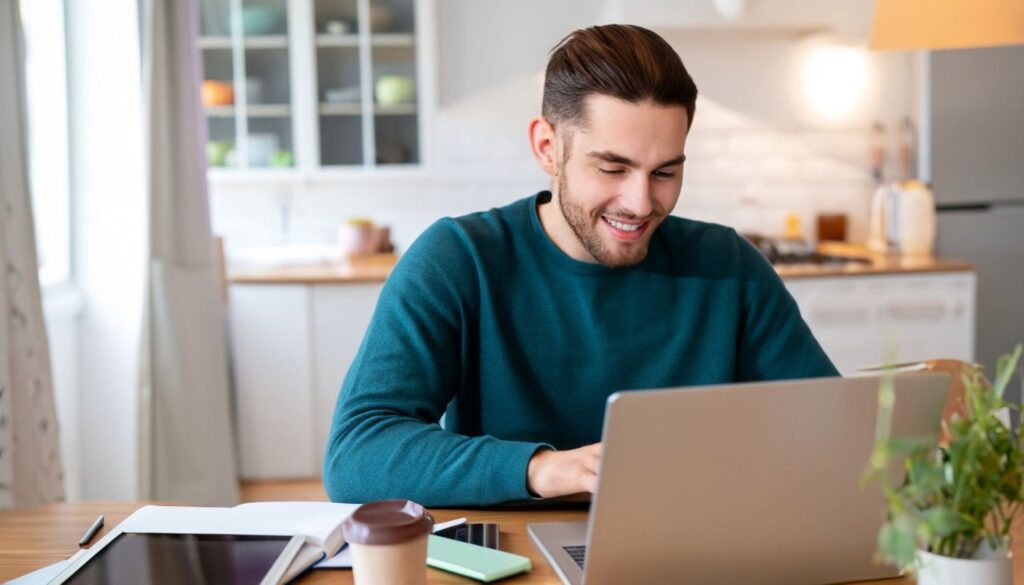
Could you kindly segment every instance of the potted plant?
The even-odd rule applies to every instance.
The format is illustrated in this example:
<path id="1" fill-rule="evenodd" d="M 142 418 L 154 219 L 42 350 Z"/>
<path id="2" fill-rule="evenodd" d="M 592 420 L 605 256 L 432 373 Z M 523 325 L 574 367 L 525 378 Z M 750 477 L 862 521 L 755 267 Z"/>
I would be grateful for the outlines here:
<path id="1" fill-rule="evenodd" d="M 1018 345 L 1013 353 L 998 359 L 995 379 L 990 389 L 978 366 L 965 366 L 962 376 L 964 386 L 963 415 L 956 414 L 942 424 L 948 440 L 944 445 L 934 438 L 899 438 L 890 436 L 894 400 L 892 371 L 881 378 L 875 446 L 863 480 L 879 484 L 887 504 L 887 515 L 878 537 L 878 549 L 883 558 L 918 574 L 918 585 L 965 583 L 976 585 L 1011 585 L 1014 577 L 1009 552 L 1011 526 L 1024 505 L 1024 453 L 1019 432 L 1014 432 L 1004 420 L 1007 409 L 1020 407 L 1005 400 L 1004 394 L 1017 369 L 1023 346 Z M 894 482 L 890 470 L 899 463 L 905 475 L 900 482 Z"/>

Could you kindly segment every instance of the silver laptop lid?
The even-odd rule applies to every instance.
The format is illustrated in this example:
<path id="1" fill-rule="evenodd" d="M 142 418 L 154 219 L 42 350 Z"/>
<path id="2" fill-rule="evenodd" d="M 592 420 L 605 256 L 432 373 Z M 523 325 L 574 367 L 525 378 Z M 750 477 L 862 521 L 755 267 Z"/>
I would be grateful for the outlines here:
<path id="1" fill-rule="evenodd" d="M 618 393 L 609 398 L 605 419 L 602 467 L 590 519 L 584 583 L 595 585 L 630 582 L 743 583 L 801 585 L 880 578 L 897 575 L 893 568 L 873 564 L 877 533 L 883 518 L 883 500 L 877 487 L 860 488 L 859 481 L 873 447 L 879 378 L 849 378 L 835 378 Z M 897 376 L 893 436 L 937 435 L 950 378 L 942 374 L 914 374 Z"/>

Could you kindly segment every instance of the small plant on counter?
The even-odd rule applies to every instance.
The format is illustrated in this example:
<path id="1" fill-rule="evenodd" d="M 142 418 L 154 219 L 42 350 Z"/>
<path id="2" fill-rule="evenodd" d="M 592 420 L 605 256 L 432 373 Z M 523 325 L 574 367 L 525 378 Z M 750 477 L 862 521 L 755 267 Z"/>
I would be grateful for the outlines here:
<path id="1" fill-rule="evenodd" d="M 875 483 L 881 487 L 887 506 L 887 519 L 879 533 L 878 548 L 884 559 L 911 570 L 920 568 L 919 560 L 929 554 L 962 559 L 1006 559 L 1011 528 L 1024 503 L 1024 454 L 1019 433 L 1008 427 L 1007 410 L 1020 408 L 1003 397 L 1016 370 L 1023 349 L 1019 343 L 1014 352 L 998 359 L 995 381 L 989 389 L 979 366 L 965 366 L 962 377 L 965 390 L 963 415 L 955 414 L 945 425 L 949 444 L 941 445 L 933 438 L 897 438 L 890 435 L 895 396 L 892 371 L 883 376 L 879 391 L 879 405 L 874 449 L 862 483 Z M 902 483 L 894 483 L 889 472 L 892 463 L 900 463 L 905 474 Z"/>

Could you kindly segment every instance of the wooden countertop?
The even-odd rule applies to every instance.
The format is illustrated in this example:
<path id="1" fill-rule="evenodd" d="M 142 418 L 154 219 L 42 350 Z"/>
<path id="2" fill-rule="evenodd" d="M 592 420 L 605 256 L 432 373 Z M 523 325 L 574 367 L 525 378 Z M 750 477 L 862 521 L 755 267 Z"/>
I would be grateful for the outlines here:
<path id="1" fill-rule="evenodd" d="M 384 282 L 398 261 L 398 256 L 394 254 L 377 254 L 368 256 L 351 258 L 347 261 L 342 263 L 270 268 L 228 268 L 227 279 L 231 284 L 331 284 L 380 283 Z"/>
<path id="2" fill-rule="evenodd" d="M 963 272 L 974 271 L 974 266 L 969 262 L 925 256 L 891 256 L 871 252 L 862 246 L 849 244 L 827 243 L 819 246 L 819 252 L 824 254 L 864 259 L 868 262 L 852 262 L 828 265 L 804 264 L 776 265 L 777 272 L 785 279 L 825 277 L 928 273 Z M 380 283 L 385 281 L 399 258 L 394 255 L 378 255 L 341 264 L 328 264 L 273 268 L 245 268 L 229 269 L 227 279 L 231 284 L 329 284 Z"/>
<path id="3" fill-rule="evenodd" d="M 892 275 L 924 273 L 967 272 L 975 271 L 973 264 L 961 260 L 938 258 L 931 256 L 909 256 L 889 255 L 872 252 L 860 245 L 828 242 L 818 245 L 818 252 L 822 254 L 863 260 L 867 262 L 855 261 L 831 265 L 801 264 L 777 265 L 776 270 L 783 279 L 822 277 L 880 275 Z"/>

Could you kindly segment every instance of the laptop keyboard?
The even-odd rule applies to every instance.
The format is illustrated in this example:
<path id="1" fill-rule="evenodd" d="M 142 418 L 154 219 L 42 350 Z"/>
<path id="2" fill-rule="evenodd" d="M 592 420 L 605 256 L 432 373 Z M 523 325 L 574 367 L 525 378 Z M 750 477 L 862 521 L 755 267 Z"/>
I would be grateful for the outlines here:
<path id="1" fill-rule="evenodd" d="M 564 546 L 563 548 L 566 552 L 577 564 L 581 570 L 584 568 L 585 557 L 586 553 L 586 546 Z"/>

